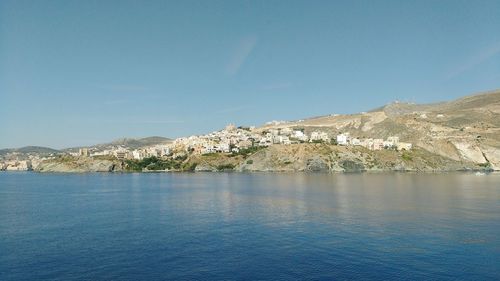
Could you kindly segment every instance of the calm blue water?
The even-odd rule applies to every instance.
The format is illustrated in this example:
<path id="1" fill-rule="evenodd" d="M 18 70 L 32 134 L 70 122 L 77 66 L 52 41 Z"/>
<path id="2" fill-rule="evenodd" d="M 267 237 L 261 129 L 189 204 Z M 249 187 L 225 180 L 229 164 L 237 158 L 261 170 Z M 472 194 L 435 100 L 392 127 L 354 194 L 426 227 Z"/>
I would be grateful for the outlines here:
<path id="1" fill-rule="evenodd" d="M 407 174 L 357 174 L 341 175 L 202 173 L 188 174 L 46 174 L 0 172 L 0 280 L 253 280 L 257 279 L 286 280 L 306 279 L 311 280 L 368 280 L 490 280 L 500 280 L 500 175 L 476 176 L 468 174 L 421 175 Z"/>

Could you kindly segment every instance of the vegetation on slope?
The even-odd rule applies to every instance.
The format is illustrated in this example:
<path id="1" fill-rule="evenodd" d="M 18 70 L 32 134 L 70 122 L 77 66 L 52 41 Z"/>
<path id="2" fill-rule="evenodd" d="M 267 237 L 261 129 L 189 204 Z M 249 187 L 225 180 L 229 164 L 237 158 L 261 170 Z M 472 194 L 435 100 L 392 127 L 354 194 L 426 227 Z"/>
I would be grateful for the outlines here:
<path id="1" fill-rule="evenodd" d="M 156 157 L 148 157 L 150 158 L 145 158 L 141 160 L 125 160 L 126 165 L 126 169 L 130 171 L 140 171 L 147 170 L 145 171 L 176 170 L 180 170 L 182 166 L 182 161 L 171 159 L 163 159 Z"/>

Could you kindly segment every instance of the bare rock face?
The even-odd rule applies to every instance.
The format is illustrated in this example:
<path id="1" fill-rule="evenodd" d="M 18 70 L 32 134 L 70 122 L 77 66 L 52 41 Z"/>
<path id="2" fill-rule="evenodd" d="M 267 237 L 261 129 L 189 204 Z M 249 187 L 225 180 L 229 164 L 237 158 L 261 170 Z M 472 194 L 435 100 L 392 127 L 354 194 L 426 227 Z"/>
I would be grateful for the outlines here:
<path id="1" fill-rule="evenodd" d="M 345 172 L 361 172 L 365 170 L 365 168 L 363 164 L 359 162 L 351 160 L 344 160 L 340 163 L 343 168 Z"/>
<path id="2" fill-rule="evenodd" d="M 484 164 L 488 162 L 485 158 L 482 151 L 481 150 L 476 144 L 468 142 L 462 141 L 458 142 L 454 142 L 454 144 L 460 154 L 462 158 L 468 161 L 480 164 Z"/>
<path id="3" fill-rule="evenodd" d="M 362 117 L 365 117 L 367 120 L 363 125 L 361 129 L 364 132 L 370 131 L 374 126 L 375 125 L 384 121 L 387 117 L 384 111 L 380 112 L 375 112 L 366 114 Z"/>
<path id="4" fill-rule="evenodd" d="M 198 172 L 213 172 L 218 170 L 216 168 L 206 164 L 200 164 L 196 166 L 195 171 Z"/>
<path id="5" fill-rule="evenodd" d="M 95 159 L 88 157 L 63 157 L 59 158 L 53 159 L 41 162 L 36 169 L 36 171 L 41 172 L 67 172 L 71 173 L 96 172 L 108 172 L 121 171 L 123 170 L 123 166 L 122 162 L 117 160 Z"/>
<path id="6" fill-rule="evenodd" d="M 495 170 L 500 170 L 500 149 L 495 147 L 487 146 L 482 146 L 481 149 L 485 158 L 487 159 L 490 164 L 492 169 Z"/>
<path id="7" fill-rule="evenodd" d="M 417 146 L 418 146 L 432 153 L 434 153 L 441 156 L 449 158 L 456 161 L 460 161 L 461 157 L 461 155 L 458 151 L 455 145 L 449 141 L 448 140 L 440 139 L 441 140 L 421 141 L 417 142 Z"/>
<path id="8" fill-rule="evenodd" d="M 306 169 L 307 171 L 316 172 L 328 172 L 329 170 L 329 168 L 327 164 L 324 160 L 317 156 L 313 158 L 308 160 L 307 163 Z"/>

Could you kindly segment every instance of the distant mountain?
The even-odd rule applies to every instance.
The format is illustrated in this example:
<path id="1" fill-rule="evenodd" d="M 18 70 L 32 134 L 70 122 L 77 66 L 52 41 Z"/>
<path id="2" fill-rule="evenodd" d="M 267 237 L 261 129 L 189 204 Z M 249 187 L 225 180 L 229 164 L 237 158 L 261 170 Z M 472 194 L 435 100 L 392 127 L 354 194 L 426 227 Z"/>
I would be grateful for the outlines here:
<path id="1" fill-rule="evenodd" d="M 160 144 L 164 144 L 171 143 L 173 139 L 157 136 L 153 136 L 151 137 L 142 138 L 138 139 L 132 138 L 127 138 L 119 139 L 107 144 L 103 144 L 103 146 L 115 145 L 121 145 L 134 149 L 142 147 L 155 145 Z"/>
<path id="2" fill-rule="evenodd" d="M 115 140 L 109 143 L 98 144 L 90 146 L 102 150 L 113 147 L 119 146 L 123 146 L 131 149 L 135 149 L 143 147 L 170 143 L 173 141 L 172 139 L 158 136 L 150 136 L 152 137 L 140 138 L 139 139 L 133 138 L 123 138 Z M 79 147 L 69 148 L 63 151 L 78 151 Z"/>
<path id="3" fill-rule="evenodd" d="M 61 151 L 54 149 L 46 147 L 36 146 L 25 146 L 27 147 L 18 148 L 4 149 L 0 149 L 0 155 L 3 155 L 14 152 L 26 154 L 34 153 L 39 154 L 45 154 L 60 153 Z"/>

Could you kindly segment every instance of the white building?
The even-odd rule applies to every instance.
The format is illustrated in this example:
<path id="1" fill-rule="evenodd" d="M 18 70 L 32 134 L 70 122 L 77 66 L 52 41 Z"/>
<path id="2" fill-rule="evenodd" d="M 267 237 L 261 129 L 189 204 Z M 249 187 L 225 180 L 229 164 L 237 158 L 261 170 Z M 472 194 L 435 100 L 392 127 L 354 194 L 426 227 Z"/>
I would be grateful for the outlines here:
<path id="1" fill-rule="evenodd" d="M 129 158 L 129 151 L 124 149 L 121 149 L 113 151 L 114 156 L 119 159 L 121 160 Z"/>
<path id="2" fill-rule="evenodd" d="M 279 136 L 278 139 L 279 143 L 282 144 L 288 145 L 292 143 L 291 142 L 288 136 Z"/>
<path id="3" fill-rule="evenodd" d="M 325 132 L 313 131 L 311 134 L 310 138 L 310 142 L 317 141 L 329 141 L 329 137 L 327 133 Z"/>
<path id="4" fill-rule="evenodd" d="M 90 153 L 88 148 L 80 148 L 79 151 L 79 156 L 83 156 L 86 157 L 90 156 Z"/>
<path id="5" fill-rule="evenodd" d="M 259 142 L 259 146 L 268 146 L 272 144 L 272 139 L 265 137 L 264 137 L 260 139 Z"/>
<path id="6" fill-rule="evenodd" d="M 308 138 L 306 134 L 303 133 L 305 132 L 298 130 L 294 130 L 296 131 L 293 131 L 292 137 L 298 139 L 300 141 L 308 141 Z"/>
<path id="7" fill-rule="evenodd" d="M 361 143 L 360 139 L 356 138 L 352 138 L 350 141 L 351 144 L 355 146 L 360 146 L 361 144 Z"/>
<path id="8" fill-rule="evenodd" d="M 340 134 L 336 136 L 336 140 L 338 145 L 348 145 L 349 143 L 349 136 L 346 132 L 346 134 Z"/>
<path id="9" fill-rule="evenodd" d="M 393 136 L 389 137 L 388 137 L 386 141 L 383 142 L 384 149 L 385 148 L 396 148 L 398 143 L 399 143 L 399 137 Z"/>
<path id="10" fill-rule="evenodd" d="M 142 160 L 145 156 L 144 152 L 140 150 L 139 150 L 135 149 L 137 150 L 132 151 L 132 155 L 133 159 L 140 160 Z"/>
<path id="11" fill-rule="evenodd" d="M 374 139 L 372 145 L 371 150 L 382 150 L 384 147 L 384 140 L 382 139 Z"/>
<path id="12" fill-rule="evenodd" d="M 219 152 L 227 153 L 230 152 L 230 144 L 226 142 L 222 142 L 217 145 L 216 146 L 216 151 Z"/>
<path id="13" fill-rule="evenodd" d="M 205 146 L 207 147 L 203 147 L 201 151 L 201 154 L 203 154 L 216 153 L 217 151 L 215 147 L 213 146 Z"/>

